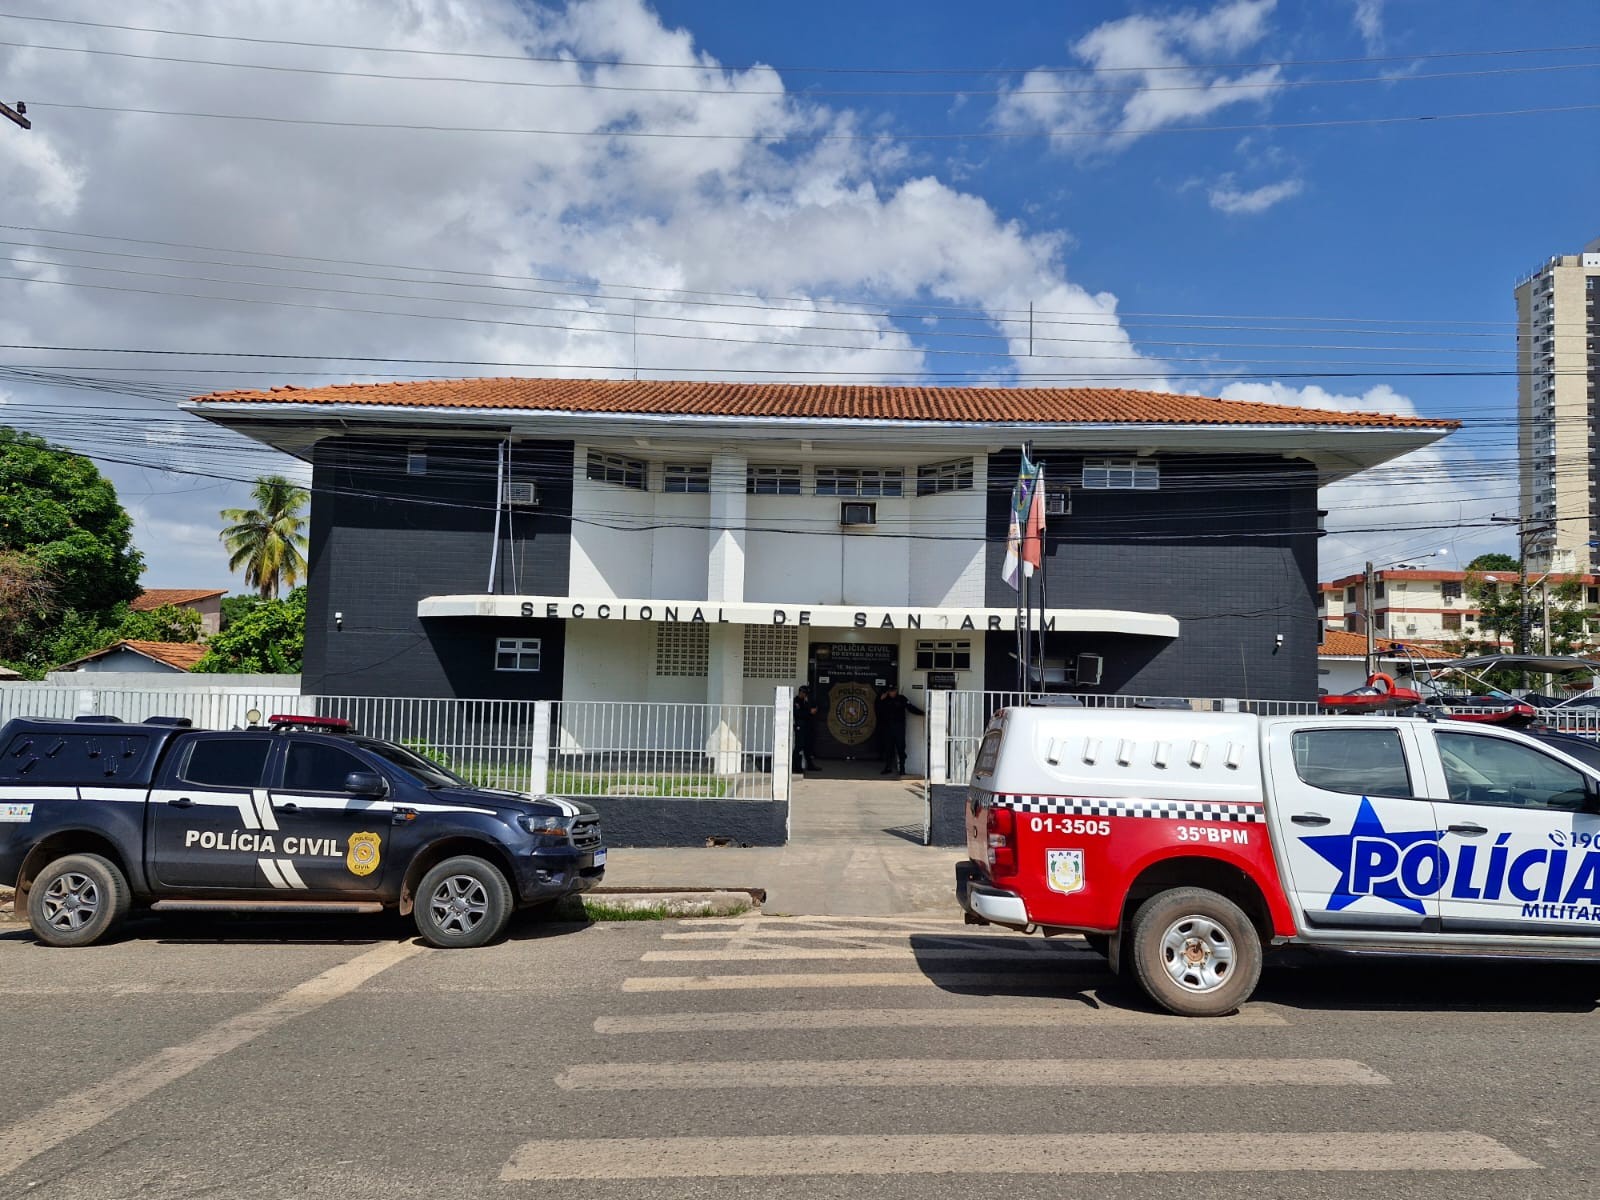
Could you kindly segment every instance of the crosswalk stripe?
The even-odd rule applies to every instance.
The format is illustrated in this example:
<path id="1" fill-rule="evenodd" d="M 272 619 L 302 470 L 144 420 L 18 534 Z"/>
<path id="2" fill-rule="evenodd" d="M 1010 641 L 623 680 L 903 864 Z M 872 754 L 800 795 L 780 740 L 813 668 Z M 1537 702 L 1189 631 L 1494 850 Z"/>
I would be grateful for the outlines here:
<path id="1" fill-rule="evenodd" d="M 868 927 L 881 927 L 887 925 L 952 927 L 957 928 L 971 928 L 960 915 L 951 916 L 939 914 L 924 916 L 912 914 L 896 916 L 758 916 L 727 918 L 711 918 L 696 920 L 699 926 L 734 926 L 754 928 L 768 928 L 785 926 L 810 927 L 821 925 L 841 926 L 864 925 Z"/>
<path id="2" fill-rule="evenodd" d="M 540 1139 L 522 1145 L 499 1174 L 502 1181 L 830 1175 L 1066 1175 L 1194 1172 L 1196 1145 L 1225 1146 L 1227 1172 L 1391 1172 L 1537 1169 L 1538 1165 L 1490 1137 L 1470 1132 L 1338 1133 L 1153 1133 L 998 1135 L 953 1135 L 949 1134 Z"/>
<path id="3" fill-rule="evenodd" d="M 1093 1007 L 1075 1002 L 1059 1006 L 1022 1008 L 969 1008 L 855 1009 L 697 1012 L 597 1017 L 593 1026 L 595 1033 L 612 1035 L 717 1032 L 770 1032 L 778 1023 L 786 1030 L 930 1028 L 1046 1028 L 1082 1024 L 1161 1027 L 1198 1033 L 1237 1026 L 1262 1027 L 1288 1025 L 1284 1016 L 1254 1008 L 1225 1017 L 1199 1022 L 1165 1013 Z"/>
<path id="4" fill-rule="evenodd" d="M 718 991 L 723 990 L 776 990 L 909 987 L 916 988 L 962 987 L 1001 984 L 1010 987 L 1025 985 L 1030 976 L 1014 972 L 941 972 L 931 975 L 918 971 L 895 971 L 891 972 L 838 972 L 628 977 L 623 980 L 621 991 L 629 993 Z M 1033 974 L 1032 978 L 1041 985 L 1057 985 L 1073 977 L 1063 972 Z M 1080 973 L 1085 982 L 1104 977 L 1105 968 Z"/>
<path id="5" fill-rule="evenodd" d="M 1029 961 L 1046 964 L 1055 959 L 1081 966 L 1090 961 L 1104 964 L 1104 959 L 1084 949 L 1017 949 L 1000 944 L 994 947 L 982 946 L 956 948 L 940 947 L 818 947 L 797 949 L 769 948 L 647 951 L 640 961 L 690 963 L 743 962 L 896 960 L 937 961 Z"/>
<path id="6" fill-rule="evenodd" d="M 588 1091 L 832 1087 L 953 1087 L 970 1083 L 978 1073 L 1011 1087 L 1216 1087 L 1223 1080 L 1228 1088 L 1268 1086 L 1386 1086 L 1391 1080 L 1363 1064 L 1347 1059 L 1278 1058 L 1208 1059 L 1187 1057 L 1160 1059 L 902 1059 L 780 1060 L 593 1064 L 568 1067 L 555 1078 L 562 1089 Z"/>
<path id="7" fill-rule="evenodd" d="M 734 930 L 696 930 L 661 933 L 663 941 L 723 941 L 749 939 L 787 941 L 903 939 L 913 937 L 922 937 L 945 941 L 991 941 L 1016 945 L 1030 945 L 1042 947 L 1054 944 L 1082 948 L 1082 942 L 1072 938 L 1060 939 L 1026 938 L 1010 931 L 987 932 L 969 927 L 963 932 L 956 930 L 909 929 L 884 929 L 834 930 L 805 928 Z"/>

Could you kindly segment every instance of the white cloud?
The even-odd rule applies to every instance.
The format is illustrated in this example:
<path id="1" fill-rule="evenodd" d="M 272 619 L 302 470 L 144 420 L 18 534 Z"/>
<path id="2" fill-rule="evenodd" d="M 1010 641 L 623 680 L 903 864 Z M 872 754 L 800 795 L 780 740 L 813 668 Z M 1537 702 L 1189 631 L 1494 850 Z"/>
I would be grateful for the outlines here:
<path id="1" fill-rule="evenodd" d="M 223 8 L 130 0 L 118 21 L 206 33 L 528 57 L 528 62 L 436 58 L 212 41 L 202 45 L 139 33 L 51 34 L 54 41 L 245 63 L 287 62 L 352 71 L 696 90 L 671 92 L 498 86 L 247 71 L 13 49 L 0 51 L 0 77 L 21 96 L 55 95 L 118 108 L 268 114 L 342 121 L 581 131 L 573 137 L 305 127 L 35 107 L 33 139 L 0 137 L 0 191 L 11 220 L 88 232 L 234 249 L 221 254 L 40 235 L 38 241 L 159 256 L 141 259 L 11 250 L 73 264 L 0 269 L 118 290 L 0 282 L 6 340 L 27 343 L 486 360 L 482 373 L 766 377 L 768 372 L 852 372 L 847 378 L 905 379 L 934 370 L 1048 373 L 1068 380 L 1106 365 L 1158 373 L 1162 365 L 1137 358 L 1108 297 L 1068 278 L 1065 235 L 1002 219 L 985 200 L 947 180 L 911 171 L 909 147 L 887 135 L 860 141 L 806 140 L 790 134 L 869 134 L 861 114 L 787 93 L 773 69 L 727 70 L 640 0 L 578 0 L 568 3 L 348 0 L 240 0 Z M 242 478 L 283 465 L 198 421 L 192 439 L 142 441 L 123 455 L 156 465 L 197 462 Z M 1266 0 L 1241 0 L 1208 14 L 1169 17 L 1159 38 L 1185 52 L 1222 53 L 1252 41 Z M 223 361 L 255 373 L 131 377 L 194 391 L 345 380 L 362 367 L 309 362 Z M 78 403 L 79 418 L 56 422 L 55 437 L 104 447 L 104 422 L 127 398 L 34 388 L 54 408 Z M 153 495 L 142 528 L 186 520 L 214 538 L 214 510 L 240 500 L 208 494 L 202 504 Z M 991 342 L 936 338 L 911 312 L 924 304 L 970 306 Z M 179 258 L 238 260 L 246 249 L 308 257 L 303 265 L 358 278 L 173 262 Z M 492 290 L 451 286 L 476 276 L 404 272 L 327 260 L 422 265 L 503 276 Z M 1027 303 L 1097 324 L 1036 329 L 1033 359 L 1027 358 Z M 91 0 L 62 0 L 52 15 L 100 19 Z M 110 267 L 236 281 L 223 283 L 91 270 Z M 721 135 L 715 138 L 619 137 L 629 130 Z M 137 467 L 110 467 L 120 484 L 149 486 Z M 579 65 L 577 60 L 664 63 L 656 69 Z M 985 350 L 996 358 L 934 354 L 936 348 Z M 145 545 L 155 567 L 167 549 Z"/>
<path id="2" fill-rule="evenodd" d="M 1365 561 L 1384 564 L 1420 558 L 1442 548 L 1448 551 L 1436 561 L 1438 569 L 1462 569 L 1476 554 L 1505 548 L 1505 530 L 1485 526 L 1490 515 L 1516 508 L 1516 479 L 1504 485 L 1484 482 L 1490 470 L 1459 439 L 1460 433 L 1320 490 L 1319 506 L 1329 512 L 1325 523 L 1329 533 L 1319 546 L 1319 578 L 1326 580 L 1360 570 Z M 1376 386 L 1357 396 L 1330 392 L 1320 386 L 1294 387 L 1281 383 L 1234 382 L 1220 392 L 1222 398 L 1353 412 L 1419 416 L 1413 400 L 1385 385 Z"/>
<path id="3" fill-rule="evenodd" d="M 1385 0 L 1355 0 L 1353 16 L 1354 24 L 1369 51 L 1376 51 L 1382 47 L 1384 32 L 1383 20 Z"/>
<path id="4" fill-rule="evenodd" d="M 1280 69 L 1271 65 L 1230 74 L 1197 65 L 1207 59 L 1239 55 L 1265 38 L 1276 0 L 1228 0 L 1203 13 L 1190 8 L 1163 16 L 1135 15 L 1102 24 L 1073 44 L 1070 51 L 1081 61 L 1101 72 L 1087 83 L 1079 76 L 1038 69 L 1027 73 L 1018 87 L 1001 97 L 993 119 L 1001 129 L 1051 131 L 1055 147 L 1083 153 L 1124 149 L 1147 132 L 1195 121 L 1232 105 L 1265 102 L 1281 88 Z"/>
<path id="5" fill-rule="evenodd" d="M 1291 178 L 1246 191 L 1235 186 L 1232 175 L 1224 175 L 1208 192 L 1208 200 L 1213 209 L 1231 215 L 1256 215 L 1264 212 L 1285 200 L 1298 196 L 1305 190 L 1303 180 Z"/>

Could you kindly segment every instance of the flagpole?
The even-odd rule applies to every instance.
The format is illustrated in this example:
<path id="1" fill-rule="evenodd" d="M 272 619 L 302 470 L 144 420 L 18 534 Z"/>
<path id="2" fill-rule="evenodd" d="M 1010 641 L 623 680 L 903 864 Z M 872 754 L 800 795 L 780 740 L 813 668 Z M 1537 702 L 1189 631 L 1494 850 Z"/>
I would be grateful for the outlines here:
<path id="1" fill-rule="evenodd" d="M 1019 657 L 1021 690 L 1025 697 L 1032 695 L 1030 622 L 1031 608 L 1029 598 L 1030 576 L 1025 564 L 1019 564 L 1020 584 L 1018 591 L 1019 613 Z M 1019 468 L 1019 479 L 1031 476 L 1032 442 L 1028 440 L 1023 443 L 1022 461 Z M 1025 560 L 1026 537 L 1025 526 L 1026 514 L 1019 511 L 1019 518 L 1023 523 L 1023 532 L 1019 543 Z M 1024 491 L 1024 499 L 1031 507 L 1031 488 Z"/>
<path id="2" fill-rule="evenodd" d="M 1045 664 L 1047 660 L 1047 561 L 1046 515 L 1041 523 L 1039 534 L 1039 619 L 1038 624 L 1040 683 L 1040 693 L 1046 692 L 1045 679 Z M 1047 508 L 1047 497 L 1044 492 L 1045 482 L 1045 464 L 1041 461 L 1036 464 L 1036 489 L 1039 493 L 1038 500 L 1042 514 Z"/>

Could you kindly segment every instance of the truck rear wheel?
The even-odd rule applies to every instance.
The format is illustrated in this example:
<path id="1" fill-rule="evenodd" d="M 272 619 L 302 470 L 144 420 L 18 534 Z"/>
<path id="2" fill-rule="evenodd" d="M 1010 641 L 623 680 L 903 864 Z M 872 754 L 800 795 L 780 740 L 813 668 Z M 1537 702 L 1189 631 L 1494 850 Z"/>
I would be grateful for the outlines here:
<path id="1" fill-rule="evenodd" d="M 86 946 L 100 939 L 129 912 L 132 894 L 120 868 L 102 856 L 84 853 L 66 856 L 51 862 L 34 877 L 29 889 L 27 906 L 30 925 L 35 936 L 47 945 L 62 947 Z"/>
<path id="2" fill-rule="evenodd" d="M 1234 1012 L 1253 992 L 1259 979 L 1263 949 L 1252 921 L 1231 899 L 1202 888 L 1175 888 L 1155 895 L 1139 908 L 1132 923 L 1131 950 L 1134 972 L 1140 986 L 1156 1003 L 1174 1013 L 1187 1016 L 1219 1016 Z"/>
<path id="3" fill-rule="evenodd" d="M 441 861 L 424 875 L 416 891 L 414 918 L 420 935 L 432 945 L 442 948 L 471 948 L 485 945 L 500 935 L 508 923 L 514 906 L 510 887 L 498 868 L 486 860 L 471 856 L 459 856 Z"/>

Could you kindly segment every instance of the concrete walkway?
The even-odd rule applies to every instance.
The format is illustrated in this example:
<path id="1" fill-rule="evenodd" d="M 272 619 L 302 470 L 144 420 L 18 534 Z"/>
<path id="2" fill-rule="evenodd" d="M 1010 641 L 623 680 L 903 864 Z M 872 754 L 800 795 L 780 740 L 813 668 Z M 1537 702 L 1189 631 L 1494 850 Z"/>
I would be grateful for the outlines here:
<path id="1" fill-rule="evenodd" d="M 611 850 L 605 881 L 607 887 L 648 888 L 763 888 L 768 895 L 763 910 L 767 914 L 850 916 L 937 912 L 959 915 L 953 892 L 955 864 L 966 857 L 961 849 L 920 845 L 925 809 L 920 780 L 887 780 L 852 764 L 825 764 L 826 774 L 795 780 L 791 805 L 791 840 L 784 847 L 619 849 Z"/>

